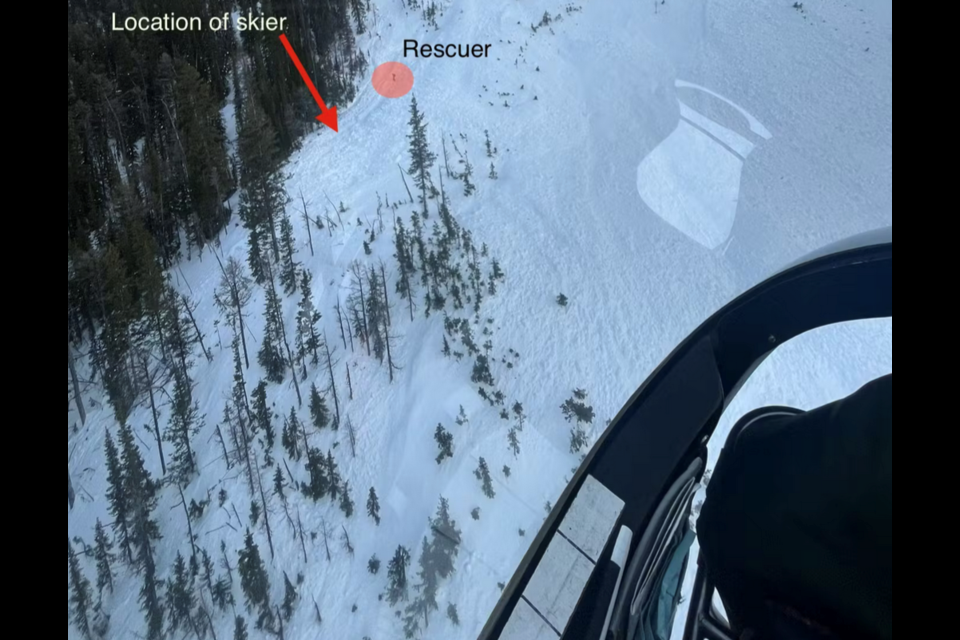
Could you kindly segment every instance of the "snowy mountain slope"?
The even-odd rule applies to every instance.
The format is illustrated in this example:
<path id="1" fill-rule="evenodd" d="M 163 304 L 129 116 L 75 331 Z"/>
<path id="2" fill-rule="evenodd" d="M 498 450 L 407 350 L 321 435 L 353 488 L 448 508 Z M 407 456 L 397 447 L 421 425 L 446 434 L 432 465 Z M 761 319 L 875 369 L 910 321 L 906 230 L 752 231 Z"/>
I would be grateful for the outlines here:
<path id="1" fill-rule="evenodd" d="M 276 555 L 271 559 L 262 526 L 251 527 L 270 571 L 273 600 L 283 599 L 283 573 L 304 575 L 299 608 L 285 628 L 287 638 L 385 639 L 402 637 L 402 624 L 377 596 L 385 587 L 386 561 L 400 543 L 416 558 L 441 494 L 464 534 L 455 574 L 441 585 L 440 606 L 423 638 L 475 638 L 506 582 L 578 459 L 569 453 L 569 428 L 558 407 L 574 387 L 584 387 L 597 411 L 594 436 L 664 356 L 707 315 L 772 269 L 830 240 L 892 222 L 892 5 L 808 2 L 803 14 L 783 2 L 675 2 L 659 5 L 598 0 L 568 12 L 560 2 L 524 3 L 496 0 L 486 3 L 450 3 L 434 30 L 393 2 L 378 6 L 378 33 L 360 39 L 372 65 L 399 59 L 413 68 L 414 94 L 426 116 L 432 149 L 442 167 L 441 134 L 469 151 L 478 193 L 464 198 L 461 184 L 445 182 L 454 214 L 501 262 L 507 279 L 485 303 L 480 316 L 494 319 L 492 372 L 509 403 L 522 402 L 528 419 L 518 459 L 507 449 L 506 424 L 477 394 L 468 358 L 460 363 L 441 355 L 443 321 L 435 315 L 410 322 L 403 301 L 393 297 L 400 371 L 393 385 L 377 360 L 342 347 L 334 304 L 348 295 L 350 261 L 385 262 L 392 283 L 398 276 L 389 226 L 364 253 L 365 226 L 376 218 L 377 194 L 392 203 L 407 199 L 396 164 L 407 167 L 408 99 L 387 100 L 363 83 L 355 103 L 341 107 L 340 133 L 317 131 L 285 166 L 300 260 L 313 274 L 314 294 L 329 342 L 338 346 L 337 381 L 345 412 L 357 427 L 357 456 L 351 456 L 344 432 L 311 434 L 311 444 L 335 453 L 358 510 L 346 521 L 334 503 L 289 496 L 307 531 L 319 532 L 323 520 L 334 525 L 333 560 L 327 563 L 321 539 L 306 539 L 307 563 L 278 502 L 270 505 Z M 681 101 L 725 128 L 747 137 L 751 130 L 727 104 L 677 86 L 677 79 L 703 86 L 742 106 L 770 131 L 770 139 L 750 137 L 757 147 L 744 162 L 731 241 L 719 250 L 708 249 L 673 227 L 648 206 L 637 188 L 638 166 L 678 127 Z M 215 359 L 197 358 L 192 374 L 206 426 L 195 440 L 202 472 L 184 491 L 187 500 L 212 500 L 194 527 L 200 543 L 218 558 L 221 539 L 234 566 L 252 500 L 237 469 L 226 470 L 214 432 L 234 375 L 228 327 L 218 325 L 213 293 L 221 276 L 215 258 L 207 253 L 173 270 L 177 287 L 201 303 L 196 316 Z M 861 381 L 892 369 L 892 324 L 870 323 L 859 328 L 823 331 L 799 343 L 737 402 L 790 402 L 804 407 L 848 393 Z M 90 541 L 96 517 L 107 522 L 102 434 L 117 427 L 105 402 L 69 442 L 68 459 L 80 500 L 68 516 L 68 534 Z M 136 600 L 140 579 L 124 571 L 105 606 L 111 614 L 110 638 L 138 638 L 144 622 Z M 158 567 L 170 567 L 177 552 L 189 552 L 179 493 L 166 489 L 157 512 L 164 538 L 157 546 Z M 489 60 L 402 59 L 402 42 L 409 37 L 424 42 L 493 43 Z M 327 197 L 350 208 L 333 236 L 313 228 L 314 258 L 298 210 L 301 191 L 313 216 L 328 210 Z M 151 472 L 161 472 L 146 409 L 131 416 Z M 221 238 L 220 256 L 246 259 L 246 232 L 237 225 Z M 454 434 L 455 457 L 438 466 L 433 432 L 439 422 Z M 284 384 L 269 386 L 268 397 L 278 415 L 298 405 L 288 377 Z M 485 499 L 473 472 L 481 455 L 490 463 L 497 496 Z M 251 336 L 262 336 L 264 295 L 259 287 L 249 306 Z M 383 522 L 376 528 L 362 508 L 370 485 L 380 494 Z M 483 130 L 495 144 L 497 180 L 488 179 Z M 232 613 L 216 615 L 218 638 L 232 637 Z M 356 553 L 351 558 L 338 540 L 341 523 L 348 529 Z M 365 561 L 375 552 L 385 564 L 377 577 L 368 574 Z M 447 602 L 457 603 L 461 625 L 455 628 L 443 613 Z M 296 299 L 283 300 L 288 332 L 294 327 Z M 262 376 L 254 360 L 245 375 L 248 392 Z M 346 401 L 345 365 L 349 363 L 355 399 Z M 521 354 L 510 370 L 501 361 L 510 348 Z M 545 11 L 563 20 L 536 29 Z M 470 421 L 461 427 L 453 423 L 462 404 Z M 686 153 L 708 180 L 713 169 Z M 571 299 L 564 310 L 553 300 L 561 291 Z M 318 367 L 309 377 L 325 385 L 325 373 Z M 414 206 L 400 205 L 395 215 L 407 217 Z M 221 509 L 216 495 L 223 487 L 229 497 Z M 313 599 L 325 620 L 317 627 Z M 852 356 L 835 360 L 842 344 Z"/>

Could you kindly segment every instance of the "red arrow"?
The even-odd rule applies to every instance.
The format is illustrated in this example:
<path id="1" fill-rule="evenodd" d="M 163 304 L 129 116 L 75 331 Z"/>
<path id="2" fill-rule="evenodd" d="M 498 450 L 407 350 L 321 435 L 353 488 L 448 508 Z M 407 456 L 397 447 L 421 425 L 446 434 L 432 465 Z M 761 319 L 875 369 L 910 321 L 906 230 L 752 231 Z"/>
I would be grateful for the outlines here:
<path id="1" fill-rule="evenodd" d="M 337 114 L 337 107 L 333 106 L 328 109 L 318 91 L 292 47 L 285 34 L 281 34 L 279 37 L 286 50 L 319 107 L 322 113 L 317 116 L 317 120 L 321 122 L 336 132 L 338 131 Z"/>

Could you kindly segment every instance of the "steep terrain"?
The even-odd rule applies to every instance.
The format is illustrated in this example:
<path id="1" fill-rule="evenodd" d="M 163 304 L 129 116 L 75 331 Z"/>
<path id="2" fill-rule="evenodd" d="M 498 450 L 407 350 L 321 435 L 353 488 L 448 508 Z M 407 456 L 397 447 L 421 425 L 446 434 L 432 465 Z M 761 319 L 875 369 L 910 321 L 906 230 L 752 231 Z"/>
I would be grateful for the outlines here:
<path id="1" fill-rule="evenodd" d="M 271 603 L 284 601 L 284 576 L 302 575 L 297 608 L 284 624 L 284 638 L 387 639 L 403 637 L 403 623 L 385 599 L 387 564 L 399 544 L 411 551 L 410 584 L 442 496 L 460 533 L 454 574 L 439 582 L 438 603 L 421 638 L 475 638 L 534 534 L 578 462 L 560 406 L 579 387 L 597 415 L 586 427 L 590 441 L 673 346 L 719 306 L 776 268 L 818 246 L 855 232 L 892 224 L 892 3 L 807 1 L 800 10 L 783 1 L 627 3 L 603 0 L 578 4 L 491 2 L 441 4 L 435 27 L 397 1 L 375 6 L 360 42 L 372 66 L 395 59 L 411 66 L 431 149 L 438 156 L 432 178 L 447 194 L 453 216 L 490 254 L 480 260 L 486 283 L 496 258 L 506 277 L 484 299 L 473 332 L 478 344 L 490 339 L 490 371 L 506 404 L 493 406 L 481 398 L 471 376 L 475 359 L 443 356 L 444 314 L 424 315 L 424 291 L 417 281 L 414 321 L 394 288 L 402 275 L 395 257 L 394 218 L 408 222 L 421 205 L 410 201 L 397 166 L 409 168 L 410 97 L 387 100 L 365 83 L 353 104 L 340 106 L 340 131 L 316 130 L 284 166 L 299 263 L 312 274 L 312 293 L 329 346 L 335 347 L 335 377 L 341 412 L 357 428 L 354 454 L 345 427 L 309 431 L 309 445 L 334 455 L 357 508 L 348 519 L 330 497 L 315 502 L 290 487 L 285 504 L 272 494 L 274 468 L 262 468 L 274 555 L 262 522 L 250 523 L 251 495 L 239 466 L 227 466 L 215 432 L 235 380 L 231 335 L 213 300 L 221 275 L 217 259 L 246 261 L 248 233 L 238 222 L 220 237 L 220 246 L 171 270 L 175 286 L 200 304 L 194 313 L 213 360 L 195 354 L 191 375 L 204 426 L 193 440 L 200 472 L 183 490 L 186 501 L 210 502 L 190 523 L 197 543 L 219 562 L 222 542 L 233 572 L 236 613 L 248 618 L 251 638 L 266 637 L 246 610 L 235 569 L 248 526 L 268 569 Z M 892 323 L 875 322 L 817 331 L 769 361 L 731 409 L 730 419 L 761 402 L 811 406 L 837 397 L 892 368 Z M 95 520 L 109 521 L 103 434 L 117 435 L 116 419 L 95 387 L 89 388 L 87 419 L 68 442 L 68 461 L 78 502 L 68 515 L 68 534 L 92 544 Z M 378 267 L 382 259 L 388 282 L 396 378 L 356 340 L 344 346 L 334 305 L 346 306 L 353 284 L 351 262 Z M 192 552 L 177 486 L 165 486 L 155 513 L 163 538 L 155 544 L 159 576 L 166 580 L 177 555 Z M 103 597 L 111 638 L 142 637 L 145 623 L 137 599 L 141 578 L 119 564 L 115 590 Z M 402 57 L 403 41 L 492 44 L 490 58 L 458 60 Z M 283 467 L 279 432 L 291 408 L 309 425 L 308 401 L 299 406 L 289 373 L 266 390 L 278 435 L 272 457 Z M 264 331 L 264 289 L 257 286 L 246 310 L 251 364 L 243 370 L 248 394 L 264 375 L 254 356 Z M 161 475 L 149 407 L 140 407 L 130 419 L 151 475 Z M 473 163 L 475 194 L 445 174 L 442 139 L 453 171 L 462 172 L 456 147 Z M 216 611 L 205 595 L 219 639 L 234 637 L 234 610 Z M 507 444 L 517 401 L 526 417 L 516 457 Z M 326 367 L 310 365 L 299 391 L 329 386 Z M 453 434 L 453 457 L 437 464 L 437 424 Z M 701 214 L 686 231 L 668 215 L 676 201 Z M 298 293 L 282 300 L 286 332 L 295 334 Z M 485 497 L 473 470 L 485 459 L 496 496 Z M 365 514 L 369 487 L 380 497 L 380 526 Z M 328 216 L 324 230 L 311 225 L 309 242 L 300 206 L 305 202 L 311 217 Z M 310 479 L 302 460 L 287 462 L 297 482 Z M 693 109 L 710 122 L 693 118 L 689 129 L 680 127 L 682 109 Z M 438 199 L 430 199 L 425 235 L 438 220 Z M 367 560 L 375 553 L 383 562 L 378 575 L 368 573 Z M 473 322 L 471 308 L 455 311 L 448 300 L 447 313 Z M 459 627 L 446 616 L 448 602 L 457 607 Z M 720 233 L 723 243 L 708 247 L 700 239 Z M 83 570 L 93 580 L 94 560 L 81 558 Z M 329 561 L 324 545 L 323 526 L 331 531 Z M 687 184 L 714 185 L 691 195 Z M 497 154 L 487 156 L 485 130 Z M 354 553 L 339 539 L 345 529 Z M 461 406 L 469 422 L 456 424 Z M 164 400 L 160 423 L 170 415 Z"/>

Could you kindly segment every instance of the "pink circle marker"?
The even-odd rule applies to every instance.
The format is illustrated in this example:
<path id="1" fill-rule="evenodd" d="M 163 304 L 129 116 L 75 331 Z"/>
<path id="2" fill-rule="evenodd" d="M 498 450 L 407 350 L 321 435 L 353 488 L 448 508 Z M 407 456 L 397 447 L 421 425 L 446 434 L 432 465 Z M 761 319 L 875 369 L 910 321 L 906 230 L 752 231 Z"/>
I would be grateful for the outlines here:
<path id="1" fill-rule="evenodd" d="M 403 96 L 411 90 L 414 82 L 412 71 L 405 64 L 397 62 L 387 62 L 378 66 L 373 73 L 371 81 L 374 89 L 381 95 L 388 98 L 398 98 Z"/>

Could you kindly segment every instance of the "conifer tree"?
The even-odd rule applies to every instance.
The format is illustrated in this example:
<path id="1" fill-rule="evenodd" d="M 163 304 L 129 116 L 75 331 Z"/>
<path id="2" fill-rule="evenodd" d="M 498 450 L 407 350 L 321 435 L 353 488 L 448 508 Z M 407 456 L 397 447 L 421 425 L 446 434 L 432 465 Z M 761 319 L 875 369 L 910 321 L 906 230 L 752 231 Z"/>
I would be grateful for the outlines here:
<path id="1" fill-rule="evenodd" d="M 291 459 L 299 460 L 301 456 L 300 442 L 300 431 L 298 423 L 291 424 L 290 420 L 284 415 L 284 424 L 282 429 L 281 440 L 282 445 Z M 296 418 L 294 413 L 294 419 Z"/>
<path id="2" fill-rule="evenodd" d="M 368 561 L 368 572 L 373 575 L 377 575 L 381 566 L 381 562 L 375 553 Z"/>
<path id="3" fill-rule="evenodd" d="M 367 503 L 366 503 L 368 515 L 374 520 L 377 526 L 379 526 L 381 518 L 380 517 L 380 507 L 378 497 L 374 488 L 371 486 L 369 490 Z"/>
<path id="4" fill-rule="evenodd" d="M 438 423 L 435 433 L 435 439 L 439 449 L 439 453 L 436 458 L 436 461 L 439 466 L 445 458 L 453 457 L 453 435 L 444 429 L 443 425 Z"/>
<path id="5" fill-rule="evenodd" d="M 262 432 L 264 435 L 268 458 L 269 456 L 269 450 L 273 447 L 275 439 L 275 431 L 272 424 L 271 412 L 268 406 L 266 390 L 267 382 L 261 379 L 251 395 L 252 399 L 252 406 L 253 420 L 251 424 L 254 433 Z"/>
<path id="6" fill-rule="evenodd" d="M 273 480 L 274 495 L 278 496 L 285 505 L 286 502 L 286 496 L 283 489 L 286 487 L 286 482 L 279 466 L 276 465 Z"/>
<path id="7" fill-rule="evenodd" d="M 329 423 L 329 411 L 326 406 L 324 399 L 317 388 L 315 383 L 311 383 L 309 406 L 311 417 L 314 427 L 319 430 L 325 428 Z"/>
<path id="8" fill-rule="evenodd" d="M 363 0 L 350 0 L 350 5 L 351 13 L 356 25 L 356 34 L 361 35 L 365 33 L 364 14 L 365 16 L 365 6 Z"/>
<path id="9" fill-rule="evenodd" d="M 388 564 L 388 585 L 386 597 L 391 606 L 396 606 L 399 602 L 408 600 L 408 583 L 406 571 L 410 564 L 411 560 L 409 551 L 400 544 L 397 548 L 392 558 Z"/>
<path id="10" fill-rule="evenodd" d="M 473 174 L 473 167 L 469 160 L 467 153 L 465 151 L 463 160 L 464 166 L 464 170 L 460 177 L 464 184 L 464 196 L 468 197 L 474 193 L 477 187 L 472 183 L 471 178 Z"/>
<path id="11" fill-rule="evenodd" d="M 329 492 L 334 500 L 338 499 L 342 488 L 343 487 L 341 478 L 339 474 L 337 464 L 332 454 L 332 450 L 328 450 L 326 467 L 330 483 L 329 488 L 330 486 Z"/>
<path id="12" fill-rule="evenodd" d="M 340 496 L 340 508 L 348 519 L 353 516 L 355 505 L 350 495 L 349 488 L 349 480 L 343 484 Z"/>
<path id="13" fill-rule="evenodd" d="M 202 340 L 198 330 L 195 336 L 188 335 L 188 328 L 189 316 L 192 312 L 188 298 L 179 296 L 169 282 L 165 285 L 161 303 L 162 307 L 160 323 L 161 327 L 161 345 L 165 345 L 169 350 L 175 374 L 187 375 L 191 364 L 191 348 L 195 341 Z"/>
<path id="14" fill-rule="evenodd" d="M 236 615 L 234 629 L 233 640 L 249 640 L 248 628 L 245 620 L 241 615 Z"/>
<path id="15" fill-rule="evenodd" d="M 435 573 L 431 571 L 430 562 L 430 548 L 428 538 L 424 536 L 421 546 L 420 563 L 421 567 L 418 573 L 420 580 L 416 587 L 417 593 L 413 600 L 405 607 L 403 621 L 404 636 L 409 640 L 418 636 L 421 632 L 421 618 L 425 627 L 429 623 L 429 613 L 436 601 L 435 596 L 437 586 Z"/>
<path id="16" fill-rule="evenodd" d="M 595 414 L 592 406 L 588 406 L 585 402 L 587 393 L 581 389 L 577 389 L 573 391 L 573 396 L 565 401 L 561 407 L 565 419 L 569 422 L 575 419 L 578 424 L 584 423 L 591 424 Z"/>
<path id="17" fill-rule="evenodd" d="M 465 319 L 461 319 L 460 324 L 461 340 L 463 344 L 467 349 L 470 355 L 474 355 L 479 354 L 479 349 L 474 341 L 469 321 Z M 483 374 L 484 372 L 481 364 L 481 369 L 478 373 Z"/>
<path id="18" fill-rule="evenodd" d="M 571 426 L 570 441 L 570 453 L 579 453 L 588 443 L 587 433 L 578 425 Z"/>
<path id="19" fill-rule="evenodd" d="M 230 257 L 225 265 L 222 265 L 222 278 L 214 295 L 214 301 L 219 309 L 240 339 L 246 366 L 249 368 L 249 359 L 245 340 L 244 309 L 249 302 L 252 295 L 251 283 L 250 279 L 246 274 L 241 263 L 234 257 Z"/>
<path id="20" fill-rule="evenodd" d="M 193 576 L 189 574 L 183 556 L 178 552 L 173 569 L 173 576 L 167 579 L 166 600 L 166 608 L 169 613 L 168 621 L 171 632 L 175 632 L 185 625 L 189 626 L 199 639 L 200 635 L 198 626 L 194 616 L 194 610 L 196 606 L 196 596 L 193 583 Z"/>
<path id="21" fill-rule="evenodd" d="M 98 599 L 102 600 L 102 595 L 104 587 L 108 587 L 111 593 L 113 592 L 113 575 L 112 562 L 114 561 L 113 546 L 100 519 L 98 518 L 95 525 L 94 548 L 94 557 L 96 561 L 97 577 Z"/>
<path id="22" fill-rule="evenodd" d="M 265 313 L 265 327 L 260 349 L 258 353 L 258 361 L 264 371 L 267 380 L 274 383 L 279 383 L 283 381 L 286 365 L 281 348 L 282 337 L 276 310 L 279 306 L 280 302 L 275 290 L 268 288 L 266 292 Z"/>
<path id="23" fill-rule="evenodd" d="M 513 426 L 508 432 L 508 441 L 509 447 L 513 453 L 515 457 L 519 456 L 520 450 L 519 444 L 519 440 L 517 434 L 517 429 Z"/>
<path id="24" fill-rule="evenodd" d="M 324 456 L 319 449 L 311 447 L 307 451 L 307 463 L 306 468 L 309 475 L 309 483 L 304 486 L 304 494 L 316 501 L 326 496 L 330 489 L 330 480 L 326 460 Z"/>
<path id="25" fill-rule="evenodd" d="M 232 187 L 232 179 L 229 173 L 225 130 L 219 109 L 218 101 L 209 82 L 205 82 L 196 68 L 179 56 L 175 62 L 175 82 L 174 99 L 177 105 L 175 117 L 178 130 L 177 139 L 182 143 L 187 189 L 196 218 L 193 242 L 199 247 L 214 237 L 225 221 L 222 204 Z"/>
<path id="26" fill-rule="evenodd" d="M 84 576 L 77 557 L 68 536 L 68 565 L 70 586 L 71 590 L 69 599 L 73 621 L 77 628 L 85 638 L 92 638 L 91 625 L 91 618 L 93 606 L 91 585 L 88 579 Z"/>
<path id="27" fill-rule="evenodd" d="M 133 555 L 128 526 L 128 520 L 130 513 L 129 500 L 125 489 L 122 466 L 116 446 L 108 431 L 105 436 L 105 452 L 108 475 L 108 482 L 107 495 L 110 512 L 114 518 L 113 525 L 119 547 L 123 550 L 128 562 L 133 565 Z"/>
<path id="28" fill-rule="evenodd" d="M 523 408 L 521 402 L 515 402 L 512 408 L 514 414 L 517 418 L 517 430 L 522 432 L 523 430 L 525 416 Z"/>
<path id="29" fill-rule="evenodd" d="M 443 336 L 443 342 L 442 355 L 449 357 L 451 354 L 451 349 L 448 341 L 446 336 Z"/>
<path id="30" fill-rule="evenodd" d="M 292 225 L 289 216 L 284 213 L 280 219 L 280 234 L 281 252 L 279 280 L 286 295 L 291 295 L 296 291 L 298 283 L 298 264 L 295 259 L 295 245 Z"/>
<path id="31" fill-rule="evenodd" d="M 133 435 L 132 429 L 127 425 L 122 425 L 120 431 L 121 457 L 124 490 L 129 501 L 129 527 L 130 541 L 136 552 L 137 567 L 143 572 L 144 583 L 140 592 L 140 605 L 146 616 L 148 640 L 157 640 L 162 637 L 164 612 L 159 593 L 159 580 L 156 574 L 156 567 L 153 553 L 152 542 L 160 538 L 159 527 L 151 515 L 157 504 L 157 485 L 152 479 L 146 469 Z"/>
<path id="32" fill-rule="evenodd" d="M 240 577 L 241 588 L 245 596 L 248 611 L 258 610 L 259 614 L 256 626 L 260 629 L 272 626 L 273 620 L 273 614 L 269 600 L 270 585 L 268 576 L 257 545 L 253 539 L 252 533 L 247 528 L 244 540 L 244 548 L 239 551 L 238 570 Z"/>
<path id="33" fill-rule="evenodd" d="M 492 263 L 491 279 L 503 281 L 505 279 L 505 275 L 502 270 L 498 261 L 495 258 Z"/>
<path id="34" fill-rule="evenodd" d="M 282 605 L 283 617 L 287 622 L 291 619 L 295 605 L 299 597 L 298 593 L 296 588 L 290 580 L 286 572 L 284 571 L 285 594 Z"/>
<path id="35" fill-rule="evenodd" d="M 395 251 L 394 256 L 397 260 L 400 273 L 396 286 L 396 291 L 402 299 L 407 299 L 410 318 L 413 322 L 414 314 L 414 305 L 413 300 L 414 294 L 411 288 L 411 275 L 415 273 L 415 267 L 411 250 L 410 240 L 404 227 L 402 218 L 397 218 L 395 225 Z"/>
<path id="36" fill-rule="evenodd" d="M 430 550 L 434 557 L 431 560 L 431 566 L 442 580 L 449 578 L 455 571 L 455 562 L 459 549 L 462 533 L 449 513 L 449 501 L 441 496 L 437 509 L 436 515 L 431 522 L 433 534 Z"/>
<path id="37" fill-rule="evenodd" d="M 317 326 L 321 318 L 321 313 L 314 307 L 312 292 L 312 277 L 309 271 L 303 269 L 300 279 L 301 300 L 298 305 L 297 324 L 297 341 L 300 361 L 305 364 L 308 353 L 311 357 L 311 363 L 315 365 L 319 362 L 320 337 L 317 331 Z"/>
<path id="38" fill-rule="evenodd" d="M 249 229 L 257 228 L 262 237 L 269 242 L 269 253 L 261 257 L 271 258 L 274 264 L 280 263 L 280 243 L 277 233 L 278 219 L 282 215 L 287 200 L 281 177 L 278 171 L 278 158 L 275 131 L 257 100 L 247 100 L 246 105 L 238 132 L 238 152 L 241 162 L 241 177 L 244 188 L 241 193 L 240 212 L 245 226 Z"/>
<path id="39" fill-rule="evenodd" d="M 430 151 L 426 132 L 427 126 L 422 113 L 419 109 L 415 96 L 411 102 L 411 117 L 409 123 L 411 130 L 409 135 L 411 163 L 408 172 L 413 178 L 415 184 L 421 191 L 421 199 L 424 217 L 428 216 L 427 209 L 427 193 L 428 185 L 431 185 L 430 178 L 430 171 L 436 158 L 435 154 Z"/>
<path id="40" fill-rule="evenodd" d="M 489 368 L 489 361 L 487 356 L 483 354 L 478 354 L 472 372 L 471 379 L 474 383 L 485 384 L 489 386 L 494 386 L 495 382 Z"/>
<path id="41" fill-rule="evenodd" d="M 488 175 L 489 179 L 496 179 L 499 177 L 497 171 L 496 173 L 495 167 L 493 162 L 491 162 L 490 167 L 490 171 Z"/>
<path id="42" fill-rule="evenodd" d="M 485 496 L 491 499 L 495 497 L 495 492 L 493 488 L 491 476 L 486 462 L 484 458 L 480 456 L 478 466 L 474 473 L 476 478 L 482 482 L 482 490 Z"/>
<path id="43" fill-rule="evenodd" d="M 120 430 L 120 441 L 121 447 L 120 458 L 123 470 L 123 487 L 129 502 L 128 522 L 131 541 L 134 547 L 151 551 L 149 543 L 160 538 L 159 527 L 151 516 L 157 500 L 156 491 L 158 485 L 152 479 L 146 469 L 131 427 L 123 424 Z"/>
<path id="44" fill-rule="evenodd" d="M 176 370 L 174 376 L 174 390 L 171 413 L 166 435 L 168 440 L 174 444 L 174 452 L 171 470 L 175 480 L 179 483 L 186 483 L 196 470 L 196 463 L 190 440 L 199 432 L 202 425 L 202 418 L 199 414 L 199 406 L 197 402 L 193 401 L 190 378 Z"/>
<path id="45" fill-rule="evenodd" d="M 389 334 L 388 311 L 382 294 L 384 290 L 383 285 L 380 280 L 380 276 L 375 269 L 371 267 L 367 275 L 368 286 L 366 300 L 366 314 L 372 351 L 381 363 L 386 352 Z"/>
<path id="46" fill-rule="evenodd" d="M 419 629 L 419 620 L 422 616 L 424 627 L 429 627 L 429 613 L 439 609 L 437 598 L 440 581 L 449 578 L 453 573 L 461 539 L 461 533 L 456 522 L 450 517 L 448 501 L 441 496 L 436 515 L 430 522 L 433 534 L 431 539 L 424 538 L 420 559 L 419 581 L 416 587 L 418 594 L 414 600 L 405 610 L 405 634 L 415 634 Z"/>
<path id="47" fill-rule="evenodd" d="M 456 605 L 453 603 L 449 603 L 447 610 L 447 615 L 451 622 L 456 626 L 460 626 L 460 621 Z"/>

